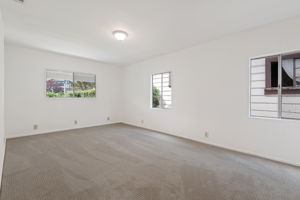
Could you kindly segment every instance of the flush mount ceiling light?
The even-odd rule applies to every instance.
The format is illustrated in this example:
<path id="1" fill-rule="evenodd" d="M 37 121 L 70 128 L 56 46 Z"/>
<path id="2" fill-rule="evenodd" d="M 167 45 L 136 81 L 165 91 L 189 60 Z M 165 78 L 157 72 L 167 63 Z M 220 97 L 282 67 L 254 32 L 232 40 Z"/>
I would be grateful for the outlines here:
<path id="1" fill-rule="evenodd" d="M 120 30 L 114 30 L 116 31 L 112 31 L 114 32 L 112 33 L 115 39 L 120 40 L 120 41 L 124 40 L 128 37 L 128 33 L 124 31 Z"/>
<path id="2" fill-rule="evenodd" d="M 15 1 L 22 4 L 24 3 L 24 0 L 13 0 Z"/>

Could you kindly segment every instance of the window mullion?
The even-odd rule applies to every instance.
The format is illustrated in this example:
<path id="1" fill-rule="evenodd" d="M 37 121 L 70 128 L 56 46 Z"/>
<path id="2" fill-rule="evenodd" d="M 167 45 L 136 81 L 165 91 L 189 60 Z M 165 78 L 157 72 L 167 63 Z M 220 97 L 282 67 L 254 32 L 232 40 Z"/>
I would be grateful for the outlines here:
<path id="1" fill-rule="evenodd" d="M 280 54 L 278 57 L 278 118 L 282 118 L 282 57 Z"/>
<path id="2" fill-rule="evenodd" d="M 160 103 L 160 107 L 163 108 L 163 72 L 161 75 L 161 96 L 160 100 L 161 102 Z"/>
<path id="3" fill-rule="evenodd" d="M 297 86 L 296 81 L 296 63 L 295 65 L 296 60 L 294 58 L 293 61 L 293 86 L 296 87 Z"/>

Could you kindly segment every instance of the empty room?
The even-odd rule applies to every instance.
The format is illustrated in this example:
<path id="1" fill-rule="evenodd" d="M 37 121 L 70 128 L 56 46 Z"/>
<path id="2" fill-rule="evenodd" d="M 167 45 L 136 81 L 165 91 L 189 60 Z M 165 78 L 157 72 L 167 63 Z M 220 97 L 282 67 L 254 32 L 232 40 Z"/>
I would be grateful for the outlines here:
<path id="1" fill-rule="evenodd" d="M 137 0 L 0 0 L 0 200 L 300 200 L 300 0 L 294 0 Z"/>

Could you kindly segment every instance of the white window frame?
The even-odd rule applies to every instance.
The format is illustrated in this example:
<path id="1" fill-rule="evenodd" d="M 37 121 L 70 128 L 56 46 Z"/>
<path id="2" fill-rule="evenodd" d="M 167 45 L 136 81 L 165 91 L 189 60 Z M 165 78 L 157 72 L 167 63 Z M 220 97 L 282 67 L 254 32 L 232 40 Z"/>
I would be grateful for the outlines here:
<path id="1" fill-rule="evenodd" d="M 166 110 L 168 110 L 172 108 L 173 104 L 173 89 L 172 80 L 171 75 L 172 77 L 172 72 L 170 71 L 166 71 L 164 72 L 156 73 L 151 75 L 151 83 L 150 100 L 150 105 L 151 109 Z M 153 78 L 156 74 L 157 75 L 161 74 L 162 75 L 162 79 L 163 81 L 163 74 L 166 74 L 164 73 L 169 73 L 169 83 L 171 87 L 171 100 L 172 104 L 171 102 L 171 107 L 162 107 L 162 105 L 160 102 L 160 106 L 158 107 L 153 107 Z M 163 91 L 160 92 L 162 92 L 160 100 L 161 103 L 162 102 L 163 96 Z M 163 85 L 162 81 L 161 83 L 161 85 Z"/>
<path id="2" fill-rule="evenodd" d="M 282 71 L 281 73 L 282 67 L 282 57 L 288 55 L 299 53 L 300 53 L 300 50 L 293 50 L 291 51 L 281 52 L 275 53 L 252 57 L 249 58 L 248 71 L 248 97 L 248 117 L 252 119 L 270 120 L 287 121 L 300 121 L 300 119 L 299 118 L 295 118 L 283 117 L 282 114 Z M 252 111 L 251 104 L 251 95 L 252 97 L 251 91 L 252 87 L 251 86 L 251 66 L 252 68 L 251 62 L 252 60 L 270 57 L 274 57 L 277 56 L 279 64 L 278 63 L 279 68 L 278 75 L 278 95 L 277 93 L 278 99 L 278 115 L 277 117 L 257 116 L 251 114 L 251 109 Z"/>
<path id="3" fill-rule="evenodd" d="M 97 74 L 91 73 L 82 72 L 66 70 L 62 70 L 55 68 L 46 68 L 44 72 L 44 90 L 43 94 L 44 98 L 51 101 L 64 100 L 90 100 L 97 99 Z M 95 87 L 96 91 L 96 95 L 93 97 L 62 97 L 52 98 L 47 96 L 47 90 L 46 92 L 47 84 L 47 72 L 49 71 L 58 72 L 62 72 L 73 73 L 73 80 L 74 78 L 74 73 L 82 73 L 86 74 L 95 75 L 95 81 L 96 85 Z"/>

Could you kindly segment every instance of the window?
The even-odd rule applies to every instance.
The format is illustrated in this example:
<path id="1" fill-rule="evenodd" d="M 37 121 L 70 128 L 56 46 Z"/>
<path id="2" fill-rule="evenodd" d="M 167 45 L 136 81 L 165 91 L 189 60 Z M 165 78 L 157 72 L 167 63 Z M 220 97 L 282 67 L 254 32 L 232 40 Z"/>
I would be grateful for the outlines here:
<path id="1" fill-rule="evenodd" d="M 171 77 L 171 72 L 164 72 L 166 73 L 161 73 L 152 75 L 152 108 L 159 108 L 166 109 L 171 108 L 172 102 L 172 96 Z"/>
<path id="2" fill-rule="evenodd" d="M 285 53 L 277 55 L 252 59 L 250 63 L 250 116 L 257 117 L 261 117 L 285 119 L 300 119 L 300 53 Z"/>
<path id="3" fill-rule="evenodd" d="M 80 73 L 74 73 L 74 83 L 73 81 L 74 95 L 76 97 L 95 97 L 96 93 L 96 76 L 92 74 Z"/>
<path id="4" fill-rule="evenodd" d="M 61 71 L 47 70 L 46 73 L 46 96 L 50 98 L 83 98 L 96 97 L 96 75 L 92 74 L 72 72 Z"/>
<path id="5" fill-rule="evenodd" d="M 72 72 L 54 71 L 48 71 L 46 72 L 47 80 L 46 86 L 47 96 L 50 97 L 58 97 L 62 98 L 69 97 L 73 97 L 73 74 Z"/>
<path id="6" fill-rule="evenodd" d="M 294 54 L 290 55 L 282 56 L 282 62 L 281 74 L 282 84 L 282 93 L 285 94 L 300 94 L 300 54 Z M 266 58 L 266 83 L 265 94 L 268 95 L 277 94 L 278 82 L 278 57 L 268 57 L 270 58 Z"/>

